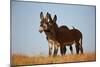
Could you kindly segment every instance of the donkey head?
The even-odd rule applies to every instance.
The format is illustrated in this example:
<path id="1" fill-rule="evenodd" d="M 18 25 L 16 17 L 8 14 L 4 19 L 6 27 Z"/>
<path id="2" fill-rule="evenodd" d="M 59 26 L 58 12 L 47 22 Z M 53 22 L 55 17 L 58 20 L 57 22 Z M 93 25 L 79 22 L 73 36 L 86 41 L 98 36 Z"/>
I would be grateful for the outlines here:
<path id="1" fill-rule="evenodd" d="M 57 17 L 55 14 L 53 19 L 52 20 L 51 14 L 47 13 L 47 18 L 48 16 L 49 22 L 48 20 L 50 30 L 54 35 L 55 37 L 58 27 L 57 23 L 56 25 Z"/>
<path id="2" fill-rule="evenodd" d="M 56 24 L 57 18 L 57 16 L 55 14 L 53 19 L 52 20 L 51 15 L 52 14 L 47 13 L 47 16 L 49 20 L 49 24 L 52 25 Z"/>
<path id="3" fill-rule="evenodd" d="M 42 20 L 40 21 L 40 28 L 39 28 L 39 32 L 42 33 L 43 31 L 49 31 L 49 23 L 48 23 L 48 16 L 47 15 L 45 17 L 43 16 L 43 12 L 40 13 L 40 19 Z M 48 14 L 48 13 L 47 14 Z"/>

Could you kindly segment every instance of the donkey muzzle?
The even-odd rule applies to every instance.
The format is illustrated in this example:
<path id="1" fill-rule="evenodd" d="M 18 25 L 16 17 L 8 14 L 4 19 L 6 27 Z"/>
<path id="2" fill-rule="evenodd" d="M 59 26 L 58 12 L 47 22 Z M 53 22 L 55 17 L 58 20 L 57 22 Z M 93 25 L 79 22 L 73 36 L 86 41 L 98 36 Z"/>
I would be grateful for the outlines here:
<path id="1" fill-rule="evenodd" d="M 40 34 L 41 33 L 43 32 L 43 28 L 41 26 L 39 29 Z"/>

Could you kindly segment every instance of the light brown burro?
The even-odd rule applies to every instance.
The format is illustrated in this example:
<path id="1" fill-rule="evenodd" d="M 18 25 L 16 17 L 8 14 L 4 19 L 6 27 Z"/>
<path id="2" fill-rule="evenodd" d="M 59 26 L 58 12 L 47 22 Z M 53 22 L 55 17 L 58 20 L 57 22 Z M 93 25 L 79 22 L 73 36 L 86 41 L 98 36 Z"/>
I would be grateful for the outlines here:
<path id="1" fill-rule="evenodd" d="M 59 44 L 56 40 L 55 38 L 55 34 L 52 33 L 50 27 L 49 23 L 48 22 L 48 15 L 47 17 L 48 12 L 44 18 L 43 13 L 42 11 L 40 14 L 40 20 L 41 18 L 39 31 L 41 33 L 44 31 L 45 34 L 48 42 L 49 52 L 49 56 L 51 56 L 53 52 L 53 47 L 58 48 Z M 57 54 L 57 52 L 55 53 L 54 51 L 54 54 Z M 55 45 L 54 46 L 54 44 L 55 44 Z"/>

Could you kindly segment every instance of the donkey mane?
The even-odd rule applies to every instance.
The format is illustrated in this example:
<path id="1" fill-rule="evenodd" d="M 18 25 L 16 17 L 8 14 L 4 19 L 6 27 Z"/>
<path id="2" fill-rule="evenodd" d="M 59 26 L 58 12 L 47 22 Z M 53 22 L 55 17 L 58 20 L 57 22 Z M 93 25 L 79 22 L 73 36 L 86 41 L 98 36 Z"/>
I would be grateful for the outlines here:
<path id="1" fill-rule="evenodd" d="M 70 30 L 67 26 L 63 25 L 58 28 L 63 29 Z"/>

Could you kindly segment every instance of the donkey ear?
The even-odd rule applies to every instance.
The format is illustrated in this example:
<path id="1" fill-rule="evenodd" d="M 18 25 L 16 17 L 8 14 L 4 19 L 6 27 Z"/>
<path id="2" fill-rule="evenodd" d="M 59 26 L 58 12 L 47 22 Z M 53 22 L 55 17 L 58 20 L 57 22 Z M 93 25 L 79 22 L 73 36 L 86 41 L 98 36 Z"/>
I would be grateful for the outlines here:
<path id="1" fill-rule="evenodd" d="M 57 16 L 55 15 L 53 19 L 54 23 L 57 19 Z"/>
<path id="2" fill-rule="evenodd" d="M 52 21 L 51 14 L 50 15 L 47 11 L 47 16 L 50 21 Z"/>
<path id="3" fill-rule="evenodd" d="M 48 11 L 45 18 L 48 20 L 49 18 L 49 14 Z"/>
<path id="4" fill-rule="evenodd" d="M 48 11 L 46 15 L 49 16 L 49 15 Z"/>
<path id="5" fill-rule="evenodd" d="M 43 12 L 41 12 L 40 15 L 40 19 L 43 19 Z"/>

